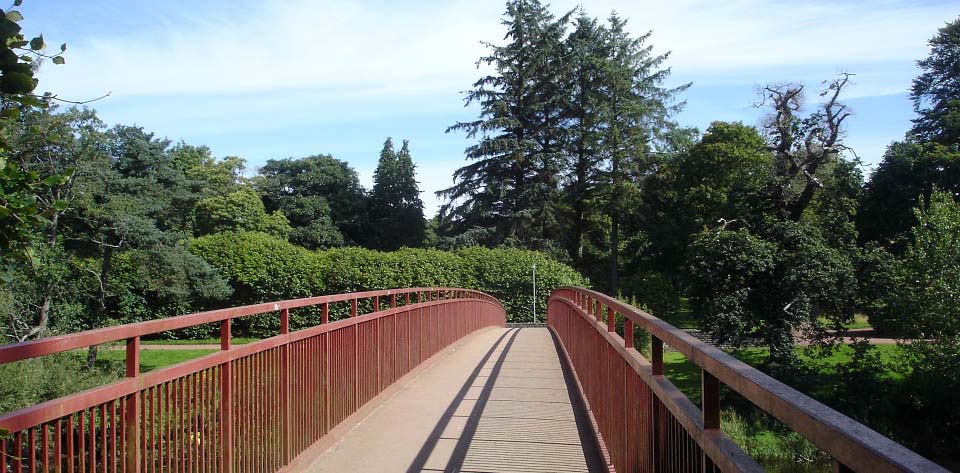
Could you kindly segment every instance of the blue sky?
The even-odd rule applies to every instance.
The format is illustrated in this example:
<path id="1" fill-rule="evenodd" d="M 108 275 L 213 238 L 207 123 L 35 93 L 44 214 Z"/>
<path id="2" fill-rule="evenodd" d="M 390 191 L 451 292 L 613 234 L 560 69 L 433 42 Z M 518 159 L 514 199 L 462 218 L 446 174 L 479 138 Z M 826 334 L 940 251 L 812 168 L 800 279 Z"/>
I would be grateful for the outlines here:
<path id="1" fill-rule="evenodd" d="M 450 185 L 452 171 L 464 163 L 463 150 L 468 143 L 463 134 L 443 132 L 452 122 L 475 118 L 476 110 L 463 107 L 461 94 L 480 74 L 474 62 L 485 51 L 480 40 L 498 42 L 504 34 L 498 19 L 504 7 L 501 0 L 404 1 L 246 0 L 86 0 L 27 0 L 21 8 L 27 33 L 43 32 L 49 43 L 68 42 L 67 65 L 43 67 L 39 87 L 73 100 L 113 94 L 93 105 L 108 124 L 137 124 L 173 140 L 208 145 L 217 156 L 243 156 L 253 170 L 268 159 L 327 153 L 350 162 L 368 186 L 384 138 L 410 139 L 429 216 L 439 205 L 432 192 Z M 653 29 L 652 42 L 659 51 L 671 51 L 672 84 L 693 81 L 680 123 L 704 129 L 713 120 L 736 120 L 758 125 L 757 86 L 771 82 L 800 81 L 812 89 L 843 70 L 857 75 L 845 101 L 856 114 L 848 124 L 848 140 L 868 168 L 879 160 L 887 143 L 904 135 L 913 113 L 906 92 L 916 71 L 914 62 L 927 54 L 926 42 L 942 24 L 960 15 L 957 2 L 881 0 L 864 1 L 672 0 L 552 1 L 556 13 L 582 4 L 591 15 L 606 17 L 612 9 L 630 20 L 629 27 L 637 34 Z"/>

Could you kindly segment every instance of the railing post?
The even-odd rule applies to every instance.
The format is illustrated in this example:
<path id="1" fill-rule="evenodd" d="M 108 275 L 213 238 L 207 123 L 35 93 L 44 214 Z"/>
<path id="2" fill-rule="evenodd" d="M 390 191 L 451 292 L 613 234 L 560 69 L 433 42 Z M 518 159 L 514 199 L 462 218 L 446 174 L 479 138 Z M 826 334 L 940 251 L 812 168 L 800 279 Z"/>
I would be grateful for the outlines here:
<path id="1" fill-rule="evenodd" d="M 651 353 L 652 375 L 663 375 L 663 342 L 657 336 L 651 336 Z"/>
<path id="2" fill-rule="evenodd" d="M 612 307 L 607 307 L 607 331 L 612 333 L 615 332 L 615 313 Z"/>
<path id="3" fill-rule="evenodd" d="M 328 303 L 324 303 L 323 302 L 321 312 L 322 310 L 322 319 L 320 323 L 325 324 L 329 323 L 329 305 Z"/>
<path id="4" fill-rule="evenodd" d="M 654 471 L 660 471 L 660 466 L 659 464 L 664 453 L 660 450 L 662 433 L 660 430 L 660 406 L 657 406 L 658 399 L 655 395 L 651 395 L 651 424 L 652 461 Z M 656 376 L 663 376 L 663 345 L 662 340 L 655 336 L 651 336 L 651 364 L 652 374 Z"/>
<path id="5" fill-rule="evenodd" d="M 720 429 L 720 384 L 718 379 L 713 375 L 705 370 L 701 369 L 702 385 L 701 391 L 703 427 L 706 430 L 715 430 Z M 703 473 L 712 473 L 714 469 L 712 461 L 705 452 L 701 452 L 702 458 L 702 469 Z"/>
<path id="6" fill-rule="evenodd" d="M 833 458 L 833 473 L 854 473 L 854 470 L 841 463 L 837 460 Z"/>
<path id="7" fill-rule="evenodd" d="M 284 459 L 284 463 L 289 462 L 292 458 L 291 444 L 290 440 L 292 437 L 292 423 L 290 420 L 292 413 L 291 409 L 290 368 L 289 343 L 286 343 L 280 347 L 280 409 L 282 413 L 281 426 L 282 424 L 281 441 L 281 454 Z M 289 308 L 283 308 L 280 313 L 280 334 L 289 334 Z"/>
<path id="8" fill-rule="evenodd" d="M 372 299 L 373 312 L 378 312 L 379 310 L 379 296 L 374 296 Z"/>
<path id="9" fill-rule="evenodd" d="M 232 396 L 232 362 L 228 361 L 221 366 L 220 377 L 220 420 L 219 424 L 220 432 L 220 473 L 233 473 L 233 427 L 234 421 Z M 221 321 L 220 328 L 221 350 L 231 350 L 231 318 Z"/>
<path id="10" fill-rule="evenodd" d="M 624 342 L 626 348 L 635 348 L 634 332 L 633 321 L 627 317 L 624 317 Z"/>
<path id="11" fill-rule="evenodd" d="M 351 317 L 356 317 L 358 312 L 357 307 L 358 307 L 358 303 L 356 298 L 352 299 L 351 300 Z"/>
<path id="12" fill-rule="evenodd" d="M 396 294 L 391 294 L 390 301 L 390 307 L 392 308 L 396 308 L 397 306 L 397 301 Z"/>
<path id="13" fill-rule="evenodd" d="M 125 428 L 126 432 L 126 460 L 127 472 L 136 473 L 142 472 L 140 444 L 140 422 L 139 390 L 126 397 L 126 411 L 125 416 L 126 424 Z M 139 363 L 140 337 L 138 336 L 126 340 L 126 363 L 125 378 L 137 378 L 140 373 Z"/>

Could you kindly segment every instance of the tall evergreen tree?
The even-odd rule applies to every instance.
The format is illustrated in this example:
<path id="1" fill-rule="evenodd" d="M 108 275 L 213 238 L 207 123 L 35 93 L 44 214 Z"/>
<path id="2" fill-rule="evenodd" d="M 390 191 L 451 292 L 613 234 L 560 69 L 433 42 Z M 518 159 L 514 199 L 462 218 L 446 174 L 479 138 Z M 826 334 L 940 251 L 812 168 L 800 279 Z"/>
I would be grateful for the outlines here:
<path id="1" fill-rule="evenodd" d="M 923 72 L 913 81 L 911 95 L 918 117 L 913 120 L 914 124 L 912 132 L 921 141 L 933 141 L 943 145 L 955 145 L 960 143 L 960 17 L 939 29 L 938 34 L 929 41 L 930 55 L 925 59 L 918 61 L 918 65 Z"/>
<path id="2" fill-rule="evenodd" d="M 560 124 L 562 119 L 563 95 L 559 87 L 562 82 L 562 41 L 569 14 L 557 19 L 538 0 L 510 0 L 502 23 L 507 27 L 506 44 L 501 46 L 486 43 L 492 53 L 480 59 L 478 63 L 492 66 L 496 72 L 478 80 L 464 98 L 467 105 L 480 104 L 480 116 L 476 121 L 455 123 L 447 131 L 465 131 L 468 138 L 479 138 L 478 142 L 466 149 L 466 157 L 473 162 L 457 170 L 454 175 L 455 185 L 437 193 L 451 200 L 441 211 L 447 226 L 458 232 L 471 230 L 479 235 L 473 243 L 500 244 L 505 242 L 535 248 L 553 247 L 551 240 L 556 237 L 560 174 L 563 154 Z"/>
<path id="3" fill-rule="evenodd" d="M 370 197 L 371 234 L 376 235 L 371 246 L 380 249 L 394 250 L 403 247 L 422 247 L 426 232 L 426 223 L 423 213 L 423 204 L 419 196 L 418 184 L 415 175 L 415 168 L 409 148 L 409 142 L 405 139 L 400 151 L 395 153 L 392 138 L 386 138 L 374 176 L 374 184 Z"/>
<path id="4" fill-rule="evenodd" d="M 601 99 L 600 119 L 603 132 L 600 141 L 601 152 L 608 160 L 607 175 L 603 186 L 609 223 L 609 294 L 616 294 L 619 288 L 619 261 L 621 224 L 623 215 L 628 215 L 638 202 L 641 179 L 649 157 L 670 130 L 676 128 L 671 117 L 683 107 L 683 102 L 674 103 L 676 96 L 691 84 L 668 88 L 663 85 L 671 69 L 662 67 L 670 53 L 655 55 L 649 42 L 652 32 L 634 38 L 626 30 L 626 20 L 613 13 L 608 19 L 607 38 L 609 55 L 604 62 L 602 80 L 604 95 Z"/>
<path id="5" fill-rule="evenodd" d="M 584 270 L 588 246 L 597 246 L 588 235 L 602 238 L 605 234 L 597 225 L 601 213 L 598 206 L 604 156 L 600 151 L 600 142 L 603 131 L 600 114 L 603 95 L 602 89 L 604 65 L 609 53 L 603 26 L 581 10 L 575 22 L 574 30 L 565 43 L 569 67 L 568 100 L 565 112 L 568 161 L 565 194 L 572 233 L 569 237 L 569 249 L 571 257 L 578 269 Z"/>

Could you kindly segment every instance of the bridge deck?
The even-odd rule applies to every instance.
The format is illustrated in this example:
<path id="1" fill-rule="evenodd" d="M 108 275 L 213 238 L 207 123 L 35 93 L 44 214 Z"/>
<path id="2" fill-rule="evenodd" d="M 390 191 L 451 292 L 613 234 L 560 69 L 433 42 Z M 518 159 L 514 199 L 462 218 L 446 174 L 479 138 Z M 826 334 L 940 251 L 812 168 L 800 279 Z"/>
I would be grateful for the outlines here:
<path id="1" fill-rule="evenodd" d="M 451 348 L 436 362 L 419 373 L 335 444 L 316 458 L 310 472 L 426 472 L 449 471 L 474 472 L 552 472 L 603 471 L 602 460 L 595 447 L 587 420 L 571 377 L 547 329 L 543 328 L 487 329 L 469 337 Z"/>

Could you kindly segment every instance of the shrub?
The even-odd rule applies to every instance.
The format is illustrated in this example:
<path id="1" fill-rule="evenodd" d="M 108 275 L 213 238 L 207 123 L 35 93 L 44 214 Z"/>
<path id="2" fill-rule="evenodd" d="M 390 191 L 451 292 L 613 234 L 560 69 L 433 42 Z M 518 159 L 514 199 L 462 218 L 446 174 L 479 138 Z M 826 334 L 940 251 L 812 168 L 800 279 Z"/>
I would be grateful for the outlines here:
<path id="1" fill-rule="evenodd" d="M 537 263 L 538 320 L 544 320 L 547 300 L 554 289 L 564 285 L 586 285 L 587 281 L 573 269 L 538 252 L 516 249 L 469 248 L 452 252 L 424 249 L 403 249 L 393 252 L 381 252 L 357 248 L 344 248 L 313 252 L 265 234 L 248 232 L 209 235 L 193 240 L 189 249 L 218 269 L 235 290 L 225 307 L 316 295 L 344 293 L 395 288 L 440 286 L 472 288 L 486 292 L 500 299 L 507 311 L 508 320 L 531 321 L 532 297 L 532 264 Z M 277 333 L 277 316 L 271 315 L 246 320 L 238 324 L 238 329 L 252 335 L 267 336 Z M 291 324 L 294 328 L 316 324 L 319 320 L 315 310 L 299 310 L 291 313 Z M 347 316 L 347 304 L 335 304 L 330 307 L 332 319 Z M 363 301 L 360 311 L 369 311 L 369 302 Z"/>
<path id="2" fill-rule="evenodd" d="M 251 232 L 233 232 L 210 235 L 194 239 L 189 243 L 190 251 L 204 259 L 217 269 L 233 288 L 234 292 L 221 306 L 228 307 L 312 296 L 325 293 L 322 264 L 313 252 L 289 243 L 284 240 L 261 233 Z M 260 336 L 271 336 L 277 333 L 280 321 L 275 313 L 239 319 L 236 324 L 238 333 Z M 291 313 L 291 328 L 301 328 L 319 323 L 319 314 L 314 310 L 298 310 Z"/>

